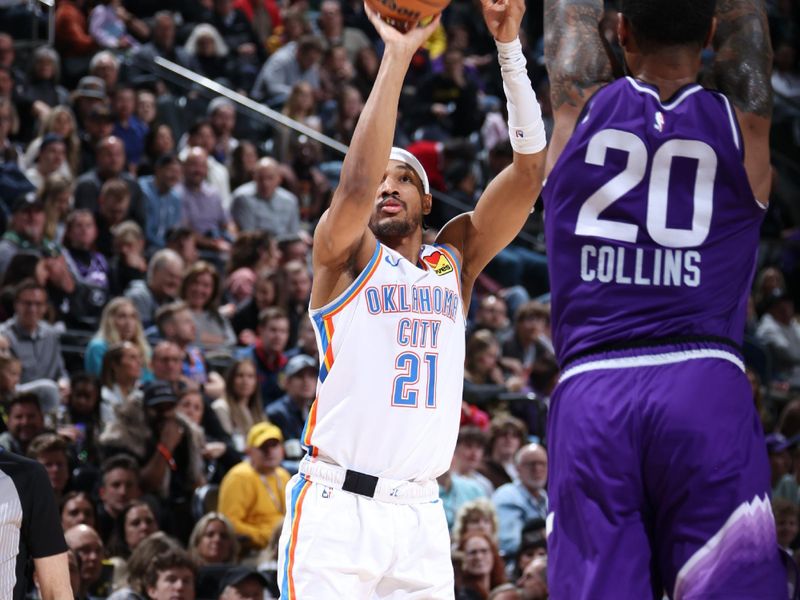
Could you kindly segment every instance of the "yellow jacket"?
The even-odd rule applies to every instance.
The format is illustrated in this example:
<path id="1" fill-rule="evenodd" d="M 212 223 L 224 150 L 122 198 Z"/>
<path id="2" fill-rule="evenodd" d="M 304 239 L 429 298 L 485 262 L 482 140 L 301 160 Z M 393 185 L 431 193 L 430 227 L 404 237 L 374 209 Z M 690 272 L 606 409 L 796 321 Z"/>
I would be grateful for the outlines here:
<path id="1" fill-rule="evenodd" d="M 284 491 L 290 476 L 285 469 L 278 467 L 272 475 L 262 476 L 246 461 L 235 466 L 226 474 L 221 483 L 217 510 L 229 518 L 238 534 L 248 536 L 258 548 L 264 548 L 269 541 L 275 528 L 282 520 L 286 512 Z"/>

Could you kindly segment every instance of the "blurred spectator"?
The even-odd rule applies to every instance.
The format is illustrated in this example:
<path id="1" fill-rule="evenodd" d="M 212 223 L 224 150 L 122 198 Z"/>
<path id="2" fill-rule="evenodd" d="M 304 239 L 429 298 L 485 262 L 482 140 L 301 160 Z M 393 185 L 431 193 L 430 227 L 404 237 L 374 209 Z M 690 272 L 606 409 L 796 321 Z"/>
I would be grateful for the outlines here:
<path id="1" fill-rule="evenodd" d="M 207 169 L 206 180 L 221 199 L 223 208 L 227 211 L 231 202 L 230 179 L 227 167 L 216 159 L 213 154 L 217 144 L 217 140 L 214 128 L 208 120 L 201 119 L 193 123 L 186 136 L 186 143 L 178 155 L 181 160 L 185 161 L 191 148 L 198 147 L 205 151 L 207 158 Z"/>
<path id="2" fill-rule="evenodd" d="M 44 208 L 45 215 L 44 238 L 60 243 L 66 227 L 66 218 L 69 213 L 72 199 L 73 184 L 70 178 L 56 175 L 52 175 L 46 179 L 40 194 Z"/>
<path id="3" fill-rule="evenodd" d="M 462 477 L 454 473 L 452 468 L 437 478 L 439 486 L 439 495 L 443 505 L 449 529 L 454 528 L 456 512 L 465 504 L 469 502 L 486 496 L 480 485 L 473 481 Z"/>
<path id="4" fill-rule="evenodd" d="M 65 161 L 57 171 L 59 175 L 71 178 L 77 173 L 80 166 L 80 141 L 75 117 L 69 107 L 60 105 L 54 107 L 41 122 L 38 136 L 28 145 L 23 159 L 25 167 L 30 168 L 35 164 L 40 154 L 42 143 L 48 134 L 53 134 L 60 136 L 65 145 Z"/>
<path id="5" fill-rule="evenodd" d="M 251 71 L 255 74 L 256 69 L 250 66 L 262 63 L 267 56 L 263 45 L 267 35 L 258 36 L 246 14 L 239 7 L 234 5 L 233 0 L 212 0 L 213 12 L 212 23 L 220 33 L 229 47 L 235 50 L 237 63 L 240 69 Z M 271 15 L 278 21 L 274 24 L 280 24 L 280 10 L 272 10 Z M 249 80 L 252 85 L 252 75 Z"/>
<path id="6" fill-rule="evenodd" d="M 29 181 L 41 192 L 47 178 L 53 175 L 69 176 L 70 172 L 66 158 L 66 146 L 63 139 L 60 135 L 53 133 L 48 133 L 41 139 L 37 156 L 35 160 L 35 164 L 26 170 L 25 174 Z"/>
<path id="7" fill-rule="evenodd" d="M 519 392 L 524 387 L 524 380 L 521 371 L 506 373 L 501 365 L 500 346 L 492 333 L 486 330 L 478 330 L 470 336 L 467 342 L 466 359 L 464 381 L 464 399 L 476 403 L 483 403 L 495 399 L 501 394 L 507 392 Z"/>
<path id="8" fill-rule="evenodd" d="M 97 530 L 103 540 L 109 540 L 112 533 L 116 527 L 116 523 L 121 517 L 126 506 L 141 496 L 139 469 L 137 462 L 130 456 L 126 454 L 117 454 L 105 460 L 100 467 L 100 478 L 98 491 L 99 501 L 97 508 Z"/>
<path id="9" fill-rule="evenodd" d="M 99 464 L 99 438 L 102 428 L 100 413 L 100 386 L 98 380 L 93 376 L 86 373 L 79 372 L 71 374 L 70 389 L 65 406 L 60 406 L 57 419 L 58 433 L 70 440 L 79 464 L 86 465 L 93 471 Z"/>
<path id="10" fill-rule="evenodd" d="M 476 426 L 462 426 L 459 431 L 458 437 L 453 458 L 453 471 L 461 477 L 477 482 L 486 496 L 490 496 L 494 489 L 490 481 L 478 471 L 482 464 L 488 440 L 487 434 Z"/>
<path id="11" fill-rule="evenodd" d="M 246 445 L 247 460 L 232 468 L 221 482 L 218 510 L 230 520 L 238 534 L 246 536 L 253 548 L 263 549 L 270 539 L 276 526 L 280 524 L 286 512 L 285 497 L 285 487 L 290 477 L 288 472 L 280 466 L 284 457 L 283 446 L 283 437 L 279 428 L 269 422 L 261 422 L 253 426 L 248 433 Z"/>
<path id="12" fill-rule="evenodd" d="M 320 85 L 319 74 L 319 65 L 323 52 L 323 45 L 317 37 L 312 35 L 304 35 L 297 41 L 292 41 L 284 45 L 270 56 L 259 73 L 251 91 L 251 95 L 255 100 L 264 101 L 269 105 L 276 106 L 282 105 L 286 101 L 293 86 L 299 81 L 307 81 L 315 89 L 319 89 Z"/>
<path id="13" fill-rule="evenodd" d="M 90 75 L 98 78 L 104 83 L 106 93 L 111 94 L 116 87 L 119 80 L 120 68 L 120 61 L 113 53 L 107 50 L 103 50 L 94 55 L 90 61 L 89 70 Z"/>
<path id="14" fill-rule="evenodd" d="M 147 126 L 148 133 L 151 126 L 156 125 L 157 110 L 155 93 L 149 89 L 137 89 L 136 94 L 136 103 L 135 114 L 139 120 Z"/>
<path id="15" fill-rule="evenodd" d="M 360 29 L 344 26 L 341 5 L 338 0 L 323 0 L 320 5 L 317 25 L 326 49 L 336 46 L 340 46 L 344 48 L 350 61 L 354 61 L 358 53 L 363 49 L 371 46 L 370 40 Z"/>
<path id="16" fill-rule="evenodd" d="M 286 284 L 286 305 L 290 320 L 290 333 L 289 344 L 295 344 L 299 323 L 308 318 L 308 309 L 310 302 L 312 277 L 307 262 L 299 260 L 292 260 L 285 263 L 283 267 Z"/>
<path id="17" fill-rule="evenodd" d="M 21 361 L 23 367 L 21 381 L 26 383 L 39 379 L 48 379 L 52 381 L 68 378 L 61 353 L 60 334 L 56 328 L 43 320 L 46 310 L 47 297 L 44 288 L 34 280 L 27 280 L 16 287 L 14 303 L 15 316 L 0 326 L 0 333 L 9 340 L 13 352 Z"/>
<path id="18" fill-rule="evenodd" d="M 145 361 L 149 359 L 150 347 L 144 335 L 137 310 L 131 301 L 126 298 L 113 298 L 105 307 L 102 314 L 99 329 L 87 346 L 84 362 L 86 372 L 99 377 L 103 363 L 103 358 L 110 345 L 126 341 L 134 344 L 139 348 Z"/>
<path id="19" fill-rule="evenodd" d="M 302 80 L 293 85 L 282 110 L 282 114 L 315 130 L 321 130 L 321 120 L 317 113 L 314 89 L 309 82 Z M 294 158 L 291 152 L 293 144 L 299 137 L 298 133 L 288 128 L 280 128 L 276 133 L 274 148 L 274 158 L 284 164 L 290 164 Z"/>
<path id="20" fill-rule="evenodd" d="M 183 187 L 179 194 L 181 198 L 182 224 L 194 230 L 198 235 L 196 242 L 199 248 L 220 252 L 227 252 L 230 248 L 230 244 L 224 237 L 227 232 L 228 218 L 223 207 L 221 195 L 207 181 L 209 157 L 204 149 L 199 147 L 191 147 L 183 160 L 183 170 L 184 180 Z"/>
<path id="21" fill-rule="evenodd" d="M 81 491 L 73 491 L 67 493 L 62 499 L 60 505 L 61 522 L 62 530 L 65 531 L 76 525 L 84 524 L 94 528 L 95 526 L 95 511 L 93 503 L 88 493 Z"/>
<path id="22" fill-rule="evenodd" d="M 221 513 L 213 511 L 204 515 L 199 519 L 194 528 L 187 544 L 188 550 L 194 561 L 199 565 L 233 564 L 237 561 L 239 552 L 239 545 L 234 527 L 227 517 Z"/>
<path id="23" fill-rule="evenodd" d="M 304 427 L 312 404 L 315 398 L 319 366 L 314 358 L 301 354 L 295 356 L 288 361 L 283 371 L 285 394 L 267 406 L 267 415 L 270 421 L 280 428 L 285 440 L 301 440 Z"/>
<path id="24" fill-rule="evenodd" d="M 135 280 L 144 280 L 147 274 L 148 264 L 145 254 L 145 238 L 142 229 L 133 221 L 127 220 L 113 227 L 112 231 L 113 237 L 113 255 L 110 262 L 111 272 L 111 290 L 113 295 L 122 295 Z"/>
<path id="25" fill-rule="evenodd" d="M 275 236 L 297 234 L 300 230 L 299 205 L 296 196 L 280 186 L 281 180 L 279 163 L 271 158 L 262 158 L 257 162 L 253 181 L 242 186 L 236 190 L 230 214 L 240 231 L 264 230 Z"/>
<path id="26" fill-rule="evenodd" d="M 240 232 L 232 246 L 228 264 L 226 268 L 228 285 L 225 291 L 230 300 L 237 304 L 252 297 L 256 280 L 256 274 L 267 268 L 275 268 L 278 264 L 280 253 L 276 239 L 265 231 Z M 253 319 L 257 320 L 257 311 Z"/>
<path id="27" fill-rule="evenodd" d="M 178 541 L 159 531 L 151 534 L 141 541 L 132 553 L 125 566 L 127 572 L 120 575 L 119 579 L 121 586 L 113 594 L 109 596 L 107 600 L 144 600 L 146 596 L 146 589 L 145 578 L 152 561 L 165 553 L 173 550 L 180 549 L 180 545 Z M 190 599 L 195 596 L 185 596 Z M 115 587 L 117 581 L 115 577 Z"/>
<path id="28" fill-rule="evenodd" d="M 518 473 L 515 462 L 515 456 L 517 452 L 527 440 L 527 429 L 524 423 L 515 417 L 500 415 L 491 420 L 487 450 L 483 465 L 478 470 L 489 479 L 495 489 L 506 483 L 510 483 L 518 478 Z"/>
<path id="29" fill-rule="evenodd" d="M 105 424 L 115 420 L 115 407 L 125 403 L 135 394 L 139 394 L 138 388 L 142 375 L 143 358 L 141 348 L 129 341 L 122 341 L 110 345 L 103 358 L 103 364 L 100 377 L 102 385 L 101 419 Z"/>
<path id="30" fill-rule="evenodd" d="M 150 600 L 195 600 L 195 590 L 196 565 L 185 551 L 177 547 L 154 556 L 145 572 L 144 579 L 146 598 Z"/>
<path id="31" fill-rule="evenodd" d="M 116 120 L 113 129 L 113 135 L 122 140 L 124 144 L 128 170 L 135 174 L 144 152 L 144 140 L 149 127 L 141 121 L 135 113 L 136 105 L 136 91 L 132 85 L 124 83 L 117 85 L 113 91 L 112 100 L 112 106 Z"/>
<path id="32" fill-rule="evenodd" d="M 70 472 L 68 457 L 69 445 L 65 439 L 54 433 L 43 433 L 34 438 L 27 447 L 27 455 L 38 462 L 45 468 L 57 502 L 59 502 L 69 482 Z"/>
<path id="33" fill-rule="evenodd" d="M 140 177 L 139 182 L 146 204 L 147 220 L 146 239 L 149 249 L 154 251 L 165 248 L 167 233 L 179 225 L 183 220 L 181 197 L 178 187 L 182 177 L 181 163 L 174 154 L 165 154 L 158 157 L 154 163 L 154 175 Z"/>
<path id="34" fill-rule="evenodd" d="M 223 428 L 232 438 L 235 448 L 240 452 L 244 452 L 246 448 L 246 435 L 255 423 L 265 420 L 263 405 L 260 394 L 255 364 L 249 359 L 242 359 L 234 362 L 228 369 L 225 376 L 225 394 L 212 403 L 212 408 L 216 414 Z"/>
<path id="35" fill-rule="evenodd" d="M 245 140 L 240 140 L 238 146 L 231 152 L 230 169 L 230 189 L 235 191 L 241 186 L 253 180 L 256 165 L 259 157 L 256 147 L 251 141 Z"/>
<path id="36" fill-rule="evenodd" d="M 131 202 L 130 190 L 126 182 L 119 178 L 110 178 L 102 184 L 97 202 L 98 208 L 95 215 L 99 231 L 96 245 L 98 250 L 107 257 L 111 258 L 113 251 L 113 229 L 124 221 L 129 213 Z"/>
<path id="37" fill-rule="evenodd" d="M 258 337 L 253 345 L 244 352 L 242 357 L 251 359 L 256 366 L 262 399 L 265 407 L 283 395 L 283 390 L 279 384 L 279 375 L 288 361 L 284 353 L 289 339 L 289 320 L 285 311 L 277 307 L 269 307 L 260 312 L 257 333 Z"/>
<path id="38" fill-rule="evenodd" d="M 230 569 L 222 579 L 219 589 L 219 600 L 240 600 L 259 599 L 263 598 L 268 584 L 267 579 L 258 571 L 249 567 L 241 566 Z"/>
<path id="39" fill-rule="evenodd" d="M 474 320 L 473 326 L 471 332 L 481 329 L 485 329 L 491 331 L 499 341 L 506 338 L 511 331 L 507 303 L 500 295 L 488 294 L 479 301 Z"/>
<path id="40" fill-rule="evenodd" d="M 143 66 L 137 69 L 136 65 L 145 65 L 154 62 L 155 57 L 161 57 L 176 63 L 183 67 L 193 69 L 195 64 L 192 58 L 186 53 L 184 49 L 175 45 L 175 38 L 176 30 L 174 14 L 166 10 L 161 10 L 155 14 L 151 31 L 152 41 L 145 43 L 133 52 L 133 67 L 130 77 L 134 77 L 144 70 Z"/>
<path id="41" fill-rule="evenodd" d="M 96 148 L 101 140 L 112 135 L 114 124 L 114 119 L 110 110 L 104 103 L 91 108 L 87 114 L 83 123 L 84 127 L 80 134 L 80 169 L 74 171 L 75 173 L 87 171 L 93 169 L 96 165 L 95 154 Z"/>
<path id="42" fill-rule="evenodd" d="M 199 75 L 209 78 L 229 87 L 233 87 L 232 83 L 228 76 L 230 74 L 228 61 L 226 59 L 231 51 L 216 28 L 212 25 L 207 23 L 200 23 L 194 27 L 184 46 L 184 51 L 193 58 Z"/>
<path id="43" fill-rule="evenodd" d="M 82 128 L 88 127 L 88 117 L 92 112 L 105 109 L 110 115 L 110 111 L 107 104 L 108 100 L 105 82 L 98 77 L 87 75 L 80 79 L 77 87 L 71 96 L 73 109 L 79 126 Z M 112 133 L 109 129 L 104 137 L 106 137 Z M 96 144 L 91 147 L 91 151 L 93 154 Z M 98 141 L 103 138 L 98 137 L 96 141 Z M 94 164 L 92 157 L 92 165 Z"/>
<path id="44" fill-rule="evenodd" d="M 144 141 L 144 155 L 140 163 L 138 172 L 140 176 L 150 175 L 154 174 L 155 163 L 161 156 L 174 154 L 176 150 L 176 144 L 172 128 L 167 123 L 157 122 L 150 123 L 150 125 Z"/>
<path id="45" fill-rule="evenodd" d="M 77 555 L 80 568 L 80 588 L 75 595 L 80 598 L 95 597 L 102 598 L 108 596 L 111 590 L 111 574 L 109 570 L 104 568 L 103 560 L 104 548 L 102 541 L 96 531 L 88 525 L 80 524 L 71 528 L 64 533 L 68 547 Z"/>
<path id="46" fill-rule="evenodd" d="M 764 301 L 765 312 L 756 331 L 756 336 L 769 350 L 774 362 L 774 368 L 779 377 L 789 380 L 792 385 L 800 387 L 800 325 L 796 318 L 793 300 L 785 290 L 777 288 Z"/>
<path id="47" fill-rule="evenodd" d="M 0 240 L 0 272 L 6 273 L 13 256 L 22 251 L 40 256 L 51 257 L 56 256 L 59 250 L 57 244 L 44 238 L 45 217 L 43 204 L 40 198 L 32 192 L 15 199 L 11 204 L 12 213 L 9 227 Z"/>
<path id="48" fill-rule="evenodd" d="M 522 595 L 521 596 L 522 600 L 548 600 L 549 596 L 549 592 L 547 584 L 547 556 L 535 558 L 525 569 L 516 584 L 521 588 Z"/>
<path id="49" fill-rule="evenodd" d="M 79 303 L 71 312 L 80 311 L 80 316 L 75 322 L 96 324 L 110 296 L 110 269 L 105 257 L 95 250 L 98 232 L 93 214 L 87 210 L 79 209 L 69 214 L 67 218 L 63 244 L 64 249 L 63 254 L 72 275 L 78 287 L 75 294 L 71 299 L 71 304 Z"/>
<path id="50" fill-rule="evenodd" d="M 345 144 L 349 145 L 352 139 L 352 136 L 359 117 L 363 109 L 364 101 L 362 94 L 357 88 L 350 85 L 344 85 L 336 97 L 336 111 L 331 121 L 327 124 L 325 133 L 331 137 Z"/>
<path id="51" fill-rule="evenodd" d="M 506 581 L 505 567 L 496 547 L 490 536 L 482 532 L 472 532 L 464 536 L 457 547 L 462 556 L 460 583 L 457 586 L 456 600 L 487 600 L 490 590 Z"/>
<path id="52" fill-rule="evenodd" d="M 68 60 L 78 58 L 87 57 L 97 50 L 96 44 L 89 33 L 87 17 L 82 8 L 87 4 L 86 0 L 60 0 L 55 11 L 55 46 L 63 58 Z M 78 62 L 71 70 L 78 71 L 82 63 L 85 69 L 85 63 Z"/>
<path id="53" fill-rule="evenodd" d="M 259 316 L 264 309 L 271 307 L 282 307 L 286 305 L 283 273 L 269 268 L 261 268 L 257 273 L 253 289 L 252 295 L 239 305 L 231 320 L 232 325 L 240 343 L 244 345 L 253 345 L 257 339 L 256 332 L 258 328 Z"/>
<path id="54" fill-rule="evenodd" d="M 210 263 L 199 261 L 190 267 L 183 279 L 180 296 L 186 303 L 191 311 L 195 323 L 196 333 L 195 344 L 205 350 L 216 350 L 231 349 L 236 343 L 236 336 L 227 318 L 220 313 L 219 306 L 219 301 L 221 294 L 219 273 Z"/>
<path id="55" fill-rule="evenodd" d="M 515 461 L 519 475 L 519 481 L 505 484 L 496 490 L 491 498 L 497 509 L 500 526 L 500 548 L 508 557 L 517 553 L 524 523 L 535 518 L 545 518 L 548 511 L 548 499 L 545 487 L 547 480 L 547 454 L 544 448 L 537 444 L 529 444 L 520 449 L 516 454 Z"/>
<path id="56" fill-rule="evenodd" d="M 519 590 L 514 584 L 506 583 L 498 586 L 491 591 L 488 596 L 488 600 L 522 600 L 521 592 Z"/>
<path id="57" fill-rule="evenodd" d="M 117 137 L 111 136 L 100 141 L 96 149 L 96 167 L 80 176 L 76 182 L 75 195 L 75 208 L 84 208 L 97 213 L 100 207 L 99 200 L 103 184 L 110 179 L 118 178 L 123 180 L 128 187 L 130 194 L 130 201 L 127 217 L 135 221 L 144 229 L 146 228 L 146 213 L 145 204 L 139 185 L 131 175 L 124 171 L 126 164 L 125 148 L 123 142 Z"/>
<path id="58" fill-rule="evenodd" d="M 136 48 L 140 45 L 136 38 L 129 34 L 128 31 L 142 38 L 146 38 L 150 32 L 146 24 L 133 16 L 122 5 L 121 0 L 99 0 L 89 15 L 89 31 L 98 46 L 105 48 L 122 50 L 132 48 Z"/>
<path id="59" fill-rule="evenodd" d="M 7 424 L 8 430 L 0 435 L 0 448 L 22 455 L 26 455 L 29 445 L 33 439 L 45 432 L 43 412 L 39 400 L 36 395 L 29 393 L 22 393 L 13 398 L 7 408 Z"/>
<path id="60" fill-rule="evenodd" d="M 210 102 L 207 111 L 208 117 L 216 138 L 215 150 L 211 153 L 215 159 L 222 164 L 229 165 L 232 161 L 232 153 L 239 147 L 239 141 L 233 135 L 236 125 L 236 110 L 234 104 L 225 97 L 217 97 Z M 233 184 L 230 189 L 234 189 Z"/>
<path id="61" fill-rule="evenodd" d="M 120 514 L 108 543 L 108 552 L 110 556 L 128 559 L 137 546 L 147 537 L 159 530 L 158 523 L 151 507 L 147 502 L 140 500 L 134 500 L 126 506 Z"/>
<path id="62" fill-rule="evenodd" d="M 457 547 L 464 536 L 474 532 L 480 532 L 489 536 L 497 544 L 498 526 L 497 516 L 494 506 L 488 498 L 481 497 L 464 504 L 457 511 L 451 535 L 453 547 Z"/>
<path id="63" fill-rule="evenodd" d="M 553 346 L 549 336 L 550 320 L 550 311 L 548 306 L 536 301 L 530 301 L 520 306 L 515 312 L 513 334 L 507 338 L 502 347 L 502 354 L 504 359 L 514 359 L 525 373 L 530 373 L 537 368 L 537 363 L 543 356 L 554 356 Z"/>
<path id="64" fill-rule="evenodd" d="M 30 65 L 30 71 L 24 86 L 24 94 L 28 100 L 34 103 L 41 102 L 49 108 L 67 104 L 69 97 L 67 90 L 59 84 L 60 74 L 60 58 L 57 52 L 48 46 L 41 46 L 34 51 Z"/>
<path id="65" fill-rule="evenodd" d="M 178 296 L 183 275 L 184 263 L 180 256 L 172 250 L 165 249 L 159 251 L 150 259 L 146 281 L 137 280 L 133 281 L 126 291 L 125 296 L 131 300 L 139 315 L 143 326 L 148 327 L 154 323 L 157 308 L 175 300 Z"/>

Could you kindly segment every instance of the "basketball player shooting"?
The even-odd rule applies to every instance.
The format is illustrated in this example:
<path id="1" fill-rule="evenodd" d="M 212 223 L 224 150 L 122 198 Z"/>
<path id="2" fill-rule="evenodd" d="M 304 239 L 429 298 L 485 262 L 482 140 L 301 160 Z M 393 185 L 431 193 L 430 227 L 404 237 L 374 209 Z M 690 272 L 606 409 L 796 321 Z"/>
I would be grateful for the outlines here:
<path id="1" fill-rule="evenodd" d="M 340 183 L 314 234 L 311 312 L 322 359 L 317 394 L 302 438 L 308 453 L 287 489 L 287 513 L 279 547 L 279 573 L 282 599 L 450 599 L 454 596 L 449 534 L 435 479 L 449 468 L 457 436 L 462 400 L 465 318 L 475 278 L 494 255 L 518 235 L 540 191 L 545 157 L 545 135 L 539 107 L 527 75 L 518 35 L 525 0 L 484 0 L 482 13 L 496 41 L 508 104 L 514 162 L 492 181 L 472 212 L 460 215 L 441 229 L 434 245 L 422 245 L 422 219 L 432 209 L 429 181 L 419 161 L 406 151 L 392 147 L 401 86 L 413 54 L 438 25 L 438 18 L 428 25 L 401 33 L 383 22 L 367 4 L 366 11 L 386 45 L 376 82 L 360 117 L 342 168 Z"/>
<path id="2" fill-rule="evenodd" d="M 545 54 L 550 77 L 555 125 L 547 160 L 548 177 L 543 193 L 551 283 L 553 337 L 562 372 L 552 400 L 549 428 L 550 460 L 548 539 L 550 597 L 557 600 L 661 598 L 664 591 L 674 599 L 780 599 L 788 596 L 769 500 L 770 472 L 763 436 L 741 355 L 746 309 L 770 178 L 768 135 L 771 109 L 771 51 L 763 0 L 718 0 L 702 0 L 623 0 L 617 31 L 628 76 L 612 81 L 612 68 L 597 26 L 603 15 L 602 0 L 545 0 Z M 702 49 L 712 41 L 716 52 L 712 73 L 716 92 L 697 85 Z"/>

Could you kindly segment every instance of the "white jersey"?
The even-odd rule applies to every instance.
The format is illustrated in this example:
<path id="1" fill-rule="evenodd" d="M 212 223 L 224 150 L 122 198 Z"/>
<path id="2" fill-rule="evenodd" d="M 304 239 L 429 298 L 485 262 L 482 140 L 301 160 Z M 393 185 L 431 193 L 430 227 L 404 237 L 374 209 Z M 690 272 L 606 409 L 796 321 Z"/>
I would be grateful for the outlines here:
<path id="1" fill-rule="evenodd" d="M 461 411 L 464 365 L 465 325 L 460 286 L 460 267 L 450 246 L 423 246 L 416 264 L 379 242 L 369 263 L 344 293 L 323 308 L 310 311 L 322 359 L 316 397 L 303 434 L 303 441 L 310 455 L 368 475 L 408 481 L 423 481 L 437 477 L 449 468 L 457 437 Z"/>

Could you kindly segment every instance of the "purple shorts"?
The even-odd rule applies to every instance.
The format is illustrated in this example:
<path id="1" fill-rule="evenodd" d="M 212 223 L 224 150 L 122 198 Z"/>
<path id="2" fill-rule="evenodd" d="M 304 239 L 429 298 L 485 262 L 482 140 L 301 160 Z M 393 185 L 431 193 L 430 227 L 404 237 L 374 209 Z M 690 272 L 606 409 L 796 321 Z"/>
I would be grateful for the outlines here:
<path id="1" fill-rule="evenodd" d="M 548 524 L 550 597 L 554 600 L 638 600 L 662 597 L 665 590 L 672 599 L 785 600 L 788 596 L 785 570 L 781 561 L 769 499 L 769 466 L 766 448 L 750 385 L 742 370 L 741 361 L 730 349 L 692 344 L 596 354 L 566 366 L 552 399 L 549 420 L 549 481 L 550 513 Z"/>

